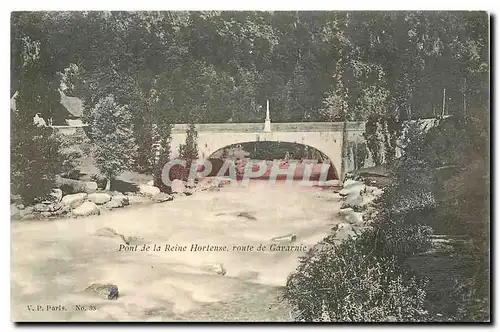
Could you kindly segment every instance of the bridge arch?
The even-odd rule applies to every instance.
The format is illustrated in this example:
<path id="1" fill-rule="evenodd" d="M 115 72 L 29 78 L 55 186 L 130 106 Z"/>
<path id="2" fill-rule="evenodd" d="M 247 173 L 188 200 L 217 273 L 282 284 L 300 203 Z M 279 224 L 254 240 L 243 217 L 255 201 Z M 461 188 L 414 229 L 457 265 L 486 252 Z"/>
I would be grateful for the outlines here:
<path id="1" fill-rule="evenodd" d="M 254 141 L 238 142 L 227 145 L 213 152 L 207 157 L 204 158 L 214 161 L 212 159 L 222 159 L 220 155 L 222 155 L 224 149 L 238 148 L 238 146 L 244 149 L 245 154 L 242 153 L 240 156 L 236 156 L 236 158 L 247 158 L 259 160 L 270 160 L 283 158 L 285 155 L 278 157 L 276 154 L 273 158 L 257 157 L 252 157 L 252 153 L 248 149 L 248 145 L 258 143 L 256 144 L 269 143 L 286 143 L 289 145 L 294 145 L 307 148 L 309 154 L 313 155 L 311 157 L 299 158 L 294 158 L 292 154 L 289 159 L 294 160 L 301 160 L 305 163 L 307 163 L 308 159 L 316 161 L 320 164 L 329 164 L 328 174 L 326 180 L 339 180 L 339 171 L 327 155 L 322 151 L 316 148 L 303 143 L 280 141 L 260 141 Z M 314 167 L 314 172 L 319 172 L 320 167 Z M 287 151 L 287 146 L 282 149 Z M 301 168 L 298 164 L 297 168 Z"/>
<path id="2" fill-rule="evenodd" d="M 248 142 L 271 141 L 285 142 L 306 145 L 317 150 L 322 152 L 328 158 L 338 174 L 341 174 L 341 160 L 342 132 L 335 127 L 327 127 L 314 124 L 280 124 L 283 128 L 276 126 L 275 131 L 269 132 L 264 132 L 257 126 L 260 124 L 218 124 L 205 127 L 199 124 L 197 128 L 198 138 L 198 147 L 199 157 L 206 159 L 218 150 L 230 145 Z M 185 127 L 180 126 L 172 132 L 171 141 L 171 157 L 174 158 L 178 157 L 178 146 L 185 143 L 186 136 Z"/>

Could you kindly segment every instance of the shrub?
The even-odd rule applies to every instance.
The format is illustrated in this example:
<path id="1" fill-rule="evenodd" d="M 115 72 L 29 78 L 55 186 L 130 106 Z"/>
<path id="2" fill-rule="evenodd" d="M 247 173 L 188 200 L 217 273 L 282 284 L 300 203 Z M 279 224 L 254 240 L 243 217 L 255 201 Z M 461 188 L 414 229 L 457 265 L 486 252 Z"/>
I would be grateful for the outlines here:
<path id="1" fill-rule="evenodd" d="M 377 255 L 384 257 L 394 256 L 401 261 L 413 255 L 425 252 L 431 248 L 433 228 L 425 224 L 427 215 L 432 216 L 435 208 L 435 199 L 431 192 L 413 184 L 403 182 L 385 188 L 383 194 L 374 201 L 375 207 L 378 212 L 375 218 L 370 224 L 371 228 L 362 234 L 359 240 L 364 242 L 366 246 L 371 247 Z"/>
<path id="2" fill-rule="evenodd" d="M 351 238 L 339 245 L 335 245 L 333 241 L 334 236 L 329 236 L 320 244 L 320 248 L 310 250 L 301 260 L 299 267 L 288 278 L 284 297 L 294 308 L 296 319 L 300 321 L 363 322 L 402 321 L 425 321 L 428 316 L 423 306 L 425 298 L 426 281 L 408 277 L 403 274 L 398 267 L 397 261 L 392 257 L 378 257 L 370 252 L 370 248 L 366 247 L 363 242 Z"/>
<path id="3" fill-rule="evenodd" d="M 417 254 L 422 253 L 430 249 L 431 245 L 431 238 L 433 231 L 430 226 L 415 224 L 405 224 L 402 220 L 394 219 L 390 219 L 383 221 L 378 221 L 372 224 L 372 228 L 367 230 L 360 236 L 359 240 L 368 247 L 372 248 L 373 252 L 382 257 L 395 257 L 398 261 L 402 261 L 411 256 Z"/>

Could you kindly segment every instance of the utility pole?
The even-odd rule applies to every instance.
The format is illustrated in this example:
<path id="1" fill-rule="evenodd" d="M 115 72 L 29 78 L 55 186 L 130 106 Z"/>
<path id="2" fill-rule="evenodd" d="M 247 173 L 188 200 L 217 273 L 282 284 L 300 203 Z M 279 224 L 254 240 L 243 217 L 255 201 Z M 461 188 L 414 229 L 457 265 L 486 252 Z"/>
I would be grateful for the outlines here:
<path id="1" fill-rule="evenodd" d="M 343 121 L 342 134 L 341 157 L 340 182 L 343 183 L 345 175 L 346 162 L 345 159 L 347 155 L 347 143 L 348 137 L 347 132 L 348 110 L 349 106 L 348 101 L 348 87 L 346 87 L 346 74 L 347 66 L 350 60 L 350 49 L 348 49 L 346 54 L 344 54 L 345 59 L 343 65 L 340 78 L 341 76 L 342 89 L 340 90 L 342 94 L 342 107 Z M 348 25 L 349 27 L 349 13 L 346 13 L 346 29 L 349 33 Z"/>
<path id="2" fill-rule="evenodd" d="M 467 79 L 465 78 L 464 78 L 463 95 L 463 115 L 465 120 L 467 118 L 466 101 L 466 83 Z"/>
<path id="3" fill-rule="evenodd" d="M 446 88 L 444 88 L 443 93 L 443 98 L 442 113 L 441 118 L 444 118 L 445 112 L 446 95 Z"/>

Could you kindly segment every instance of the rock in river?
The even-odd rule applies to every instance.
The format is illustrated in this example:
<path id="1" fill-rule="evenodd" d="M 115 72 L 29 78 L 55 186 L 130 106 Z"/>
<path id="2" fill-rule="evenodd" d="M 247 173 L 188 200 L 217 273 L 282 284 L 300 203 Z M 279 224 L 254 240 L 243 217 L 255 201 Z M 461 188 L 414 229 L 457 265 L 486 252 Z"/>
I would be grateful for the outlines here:
<path id="1" fill-rule="evenodd" d="M 87 195 L 87 193 L 80 193 L 76 194 L 73 194 L 64 196 L 61 201 L 62 204 L 68 205 L 72 207 L 73 208 L 79 205 L 86 199 Z"/>
<path id="2" fill-rule="evenodd" d="M 173 200 L 173 196 L 165 193 L 160 193 L 152 197 L 152 200 L 158 203 L 159 203 Z"/>
<path id="3" fill-rule="evenodd" d="M 112 199 L 111 201 L 107 202 L 104 206 L 109 209 L 119 208 L 123 207 L 121 200 Z"/>
<path id="4" fill-rule="evenodd" d="M 113 194 L 112 201 L 114 200 L 118 201 L 124 206 L 129 205 L 129 197 L 121 193 L 118 192 Z"/>
<path id="5" fill-rule="evenodd" d="M 100 297 L 105 299 L 114 300 L 118 298 L 119 294 L 118 288 L 117 285 L 111 284 L 106 284 L 94 283 L 85 289 L 85 292 L 96 295 Z"/>
<path id="6" fill-rule="evenodd" d="M 171 189 L 173 193 L 178 193 L 182 192 L 186 189 L 185 182 L 183 181 L 178 179 L 174 179 L 171 184 Z"/>
<path id="7" fill-rule="evenodd" d="M 96 204 L 92 202 L 85 202 L 73 210 L 73 214 L 76 216 L 80 216 L 99 215 L 100 211 Z"/>
<path id="8" fill-rule="evenodd" d="M 144 184 L 140 184 L 139 187 L 139 191 L 142 195 L 149 196 L 154 196 L 160 193 L 160 189 L 157 187 Z"/>
<path id="9" fill-rule="evenodd" d="M 101 205 L 106 203 L 110 201 L 112 196 L 106 193 L 92 193 L 87 196 L 87 199 L 93 202 L 98 205 Z"/>

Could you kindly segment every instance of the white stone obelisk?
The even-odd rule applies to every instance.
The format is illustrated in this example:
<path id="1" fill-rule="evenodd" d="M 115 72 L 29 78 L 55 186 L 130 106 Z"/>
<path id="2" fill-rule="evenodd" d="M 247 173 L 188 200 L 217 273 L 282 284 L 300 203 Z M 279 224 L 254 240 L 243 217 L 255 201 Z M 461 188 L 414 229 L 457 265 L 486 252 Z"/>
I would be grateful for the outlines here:
<path id="1" fill-rule="evenodd" d="M 271 123 L 269 109 L 269 100 L 267 100 L 266 111 L 266 116 L 264 130 L 266 132 L 271 132 Z"/>

